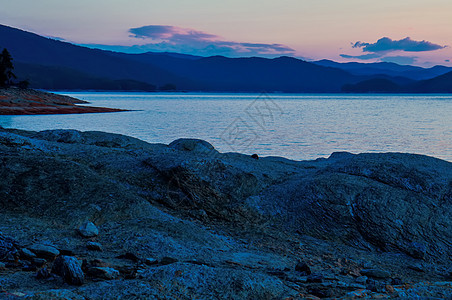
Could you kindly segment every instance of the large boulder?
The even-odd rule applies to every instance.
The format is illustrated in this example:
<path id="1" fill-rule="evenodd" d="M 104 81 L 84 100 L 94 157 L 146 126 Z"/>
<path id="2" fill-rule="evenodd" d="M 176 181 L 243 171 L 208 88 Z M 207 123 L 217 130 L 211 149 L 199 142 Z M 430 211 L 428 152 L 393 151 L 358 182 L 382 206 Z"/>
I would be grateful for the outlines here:
<path id="1" fill-rule="evenodd" d="M 203 140 L 197 139 L 193 139 L 181 138 L 183 139 L 178 139 L 169 144 L 169 147 L 177 150 L 186 151 L 191 151 L 196 153 L 209 154 L 214 155 L 218 153 L 211 144 Z"/>
<path id="2" fill-rule="evenodd" d="M 442 259 L 446 260 L 452 256 L 452 164 L 438 159 L 419 155 L 390 153 L 386 154 L 333 155 L 328 166 L 308 176 L 294 177 L 281 184 L 272 186 L 260 195 L 260 203 L 266 213 L 278 217 L 285 225 L 302 232 L 327 239 L 336 240 L 364 248 L 378 248 L 384 251 L 401 251 L 418 258 Z"/>
<path id="3" fill-rule="evenodd" d="M 82 263 L 77 258 L 69 256 L 59 256 L 55 261 L 52 268 L 52 273 L 56 274 L 62 277 L 67 284 L 77 285 L 81 285 L 84 283 L 85 277 L 81 267 Z"/>

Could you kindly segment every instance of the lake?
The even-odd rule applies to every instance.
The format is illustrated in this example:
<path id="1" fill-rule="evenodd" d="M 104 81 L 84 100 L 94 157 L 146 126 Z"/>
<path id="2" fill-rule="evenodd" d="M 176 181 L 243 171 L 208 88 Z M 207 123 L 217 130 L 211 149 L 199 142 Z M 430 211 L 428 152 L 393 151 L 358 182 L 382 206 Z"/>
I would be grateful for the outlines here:
<path id="1" fill-rule="evenodd" d="M 320 157 L 328 157 L 332 152 L 347 151 L 355 153 L 368 152 L 404 152 L 424 154 L 452 161 L 452 95 L 356 95 L 338 94 L 332 95 L 250 94 L 134 93 L 71 92 L 63 94 L 89 101 L 91 105 L 134 110 L 129 112 L 73 115 L 0 116 L 0 126 L 30 130 L 41 130 L 62 128 L 89 131 L 93 130 L 124 134 L 154 143 L 168 143 L 180 137 L 199 138 L 209 142 L 222 152 L 239 152 L 251 154 L 256 153 L 261 156 L 282 156 L 296 160 L 313 159 Z"/>

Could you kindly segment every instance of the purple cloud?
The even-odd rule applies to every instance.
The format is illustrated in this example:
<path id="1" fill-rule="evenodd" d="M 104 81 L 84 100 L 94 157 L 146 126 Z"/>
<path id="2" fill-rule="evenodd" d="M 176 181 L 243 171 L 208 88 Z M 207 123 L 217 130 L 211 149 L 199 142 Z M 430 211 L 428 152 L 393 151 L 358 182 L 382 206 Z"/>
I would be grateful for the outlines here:
<path id="1" fill-rule="evenodd" d="M 209 34 L 203 32 L 190 29 L 186 29 L 173 26 L 159 25 L 149 25 L 137 28 L 132 28 L 128 31 L 132 34 L 131 36 L 136 38 L 149 39 L 171 40 L 174 41 L 208 41 L 219 37 Z"/>
<path id="2" fill-rule="evenodd" d="M 218 36 L 207 33 L 201 31 L 173 26 L 159 25 L 149 25 L 136 28 L 131 28 L 129 31 L 131 37 L 140 39 L 149 40 L 148 44 L 139 46 L 139 48 L 148 51 L 166 51 L 200 55 L 216 55 L 239 56 L 268 56 L 291 55 L 295 53 L 295 50 L 287 46 L 280 44 L 250 43 L 245 43 L 229 41 L 224 41 Z"/>
<path id="3" fill-rule="evenodd" d="M 411 65 L 417 62 L 418 57 L 414 56 L 387 56 L 383 58 L 382 57 L 381 61 L 386 62 L 395 63 L 401 65 Z"/>
<path id="4" fill-rule="evenodd" d="M 382 56 L 379 54 L 372 53 L 370 54 L 366 54 L 355 56 L 344 54 L 340 54 L 341 57 L 348 59 L 352 59 L 369 60 L 379 58 Z"/>
<path id="5" fill-rule="evenodd" d="M 446 47 L 423 40 L 424 41 L 417 41 L 413 40 L 409 37 L 399 40 L 393 40 L 387 37 L 383 37 L 374 43 L 367 43 L 359 41 L 353 44 L 352 48 L 362 48 L 362 52 L 370 52 L 374 53 L 385 52 L 399 51 L 412 52 L 417 52 L 432 51 L 445 48 Z"/>

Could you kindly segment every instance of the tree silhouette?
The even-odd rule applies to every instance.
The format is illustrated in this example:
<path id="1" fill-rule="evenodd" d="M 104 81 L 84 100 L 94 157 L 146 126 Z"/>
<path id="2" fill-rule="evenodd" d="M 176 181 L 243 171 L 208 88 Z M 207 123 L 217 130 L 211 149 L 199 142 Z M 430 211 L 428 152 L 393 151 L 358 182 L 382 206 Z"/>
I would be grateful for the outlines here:
<path id="1" fill-rule="evenodd" d="M 15 74 L 13 73 L 14 67 L 12 61 L 13 60 L 11 55 L 5 47 L 0 55 L 0 87 L 6 88 L 12 85 L 12 80 L 17 78 Z"/>

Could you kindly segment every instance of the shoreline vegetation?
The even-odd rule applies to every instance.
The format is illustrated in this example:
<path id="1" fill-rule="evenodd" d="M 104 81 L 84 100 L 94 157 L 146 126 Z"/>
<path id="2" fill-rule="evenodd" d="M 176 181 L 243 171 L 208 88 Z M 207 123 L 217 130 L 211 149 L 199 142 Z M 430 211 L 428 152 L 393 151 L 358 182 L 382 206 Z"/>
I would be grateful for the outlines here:
<path id="1" fill-rule="evenodd" d="M 111 108 L 85 106 L 79 104 L 87 104 L 88 102 L 71 97 L 32 89 L 22 89 L 14 87 L 0 89 L 0 115 L 30 115 L 53 114 L 70 114 L 93 113 L 120 112 L 126 110 Z"/>
<path id="2" fill-rule="evenodd" d="M 330 157 L 309 161 L 295 161 L 282 158 L 219 152 L 205 140 L 180 139 L 168 144 L 151 144 L 128 136 L 99 132 L 83 132 L 72 130 L 27 131 L 0 127 L 0 256 L 0 299 L 174 299 L 357 299 L 449 299 L 452 294 L 452 214 L 452 163 L 426 156 L 402 153 L 333 153 Z"/>

